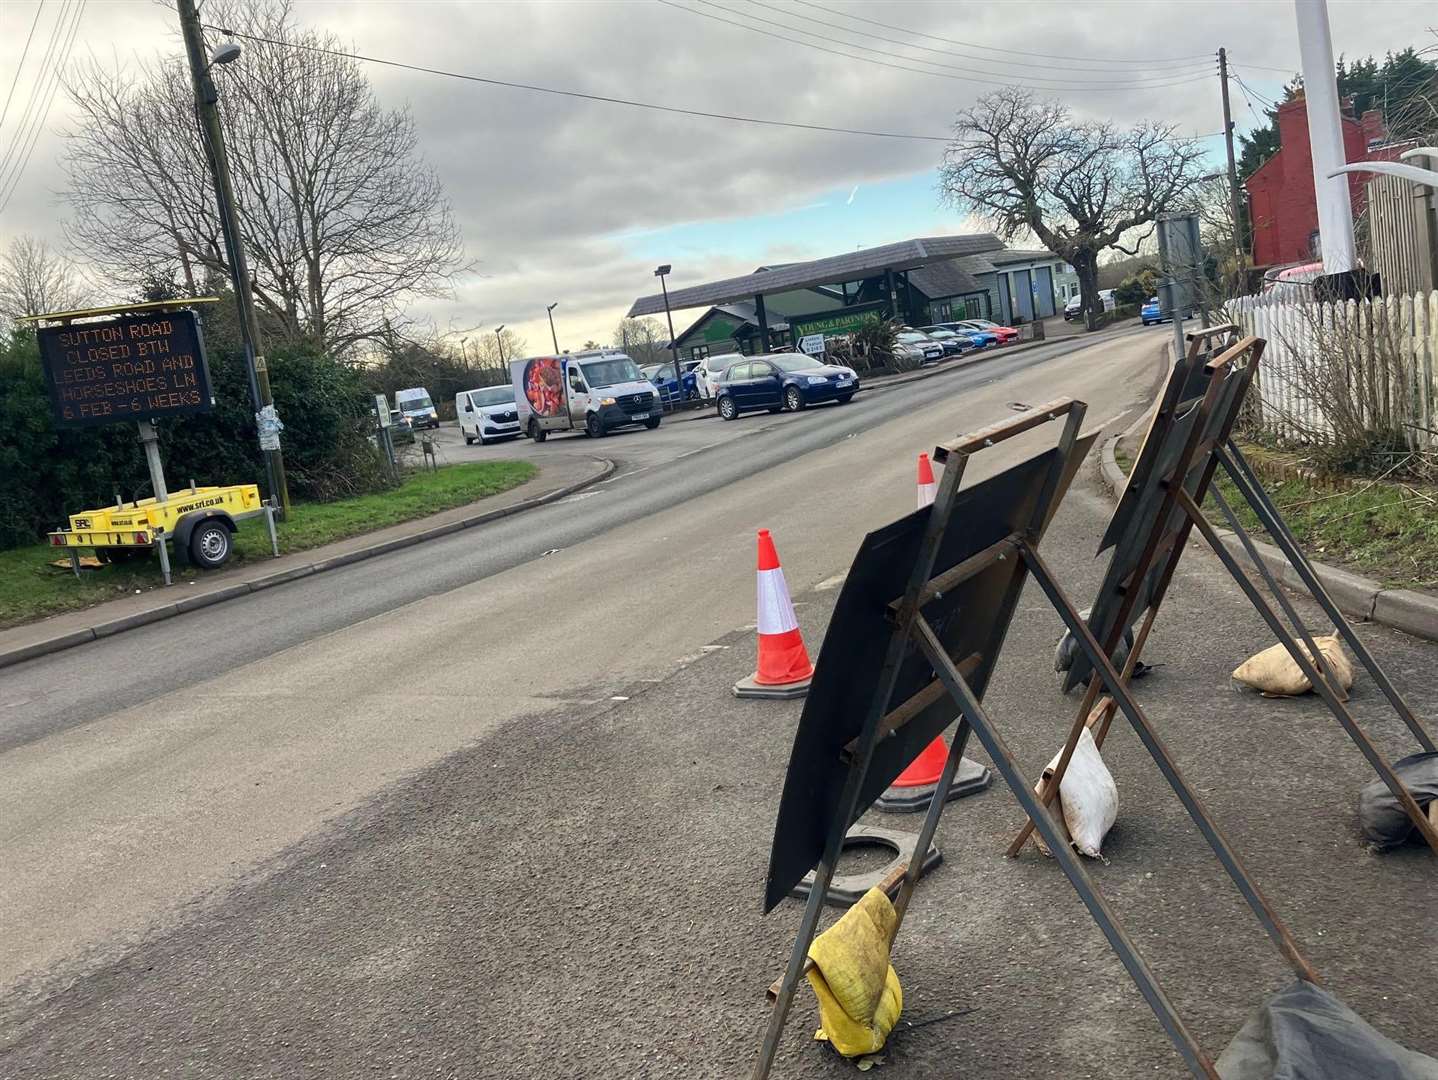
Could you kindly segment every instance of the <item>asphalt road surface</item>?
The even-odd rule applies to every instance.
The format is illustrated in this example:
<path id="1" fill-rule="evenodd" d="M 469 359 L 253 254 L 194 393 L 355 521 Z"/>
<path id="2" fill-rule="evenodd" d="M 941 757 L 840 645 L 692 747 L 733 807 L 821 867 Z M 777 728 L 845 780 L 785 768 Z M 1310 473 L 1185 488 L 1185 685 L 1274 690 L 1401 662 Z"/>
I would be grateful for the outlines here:
<path id="1" fill-rule="evenodd" d="M 772 528 L 813 646 L 833 594 L 811 589 L 841 573 L 862 533 L 912 506 L 914 453 L 1063 392 L 1090 401 L 1092 422 L 1131 413 L 1156 382 L 1161 329 L 1078 350 L 1039 350 L 800 416 L 681 424 L 590 445 L 626 464 L 612 482 L 563 504 L 23 665 L 6 673 L 0 698 L 0 843 L 3 847 L 0 1072 L 8 1075 L 428 1076 L 735 1075 L 749 1062 L 764 1016 L 759 990 L 778 969 L 794 913 L 757 918 L 758 887 L 796 706 L 735 707 L 726 688 L 751 662 L 754 528 Z M 984 1022 L 935 1024 L 902 1075 L 1086 1075 L 1064 1063 L 1093 1060 L 1093 1076 L 1176 1074 L 1167 1050 L 1050 865 L 994 863 L 994 842 L 1014 821 L 993 794 L 974 800 L 983 834 L 948 848 L 952 865 L 972 841 L 989 881 L 1022 867 L 1020 902 L 976 894 L 976 911 L 945 921 L 943 906 L 908 925 L 948 953 L 909 946 L 917 1004 L 979 1003 Z M 1204 790 L 1254 789 L 1258 815 L 1230 814 L 1280 863 L 1296 842 L 1312 851 L 1285 897 L 1329 923 L 1348 985 L 1391 985 L 1396 1000 L 1371 1020 L 1420 1047 L 1412 968 L 1433 969 L 1418 859 L 1354 860 L 1348 795 L 1335 812 L 1332 785 L 1362 782 L 1362 769 L 1309 710 L 1281 740 L 1303 762 L 1271 774 L 1259 766 L 1273 705 L 1244 700 L 1242 723 L 1209 724 L 1215 674 L 1234 666 L 1234 645 L 1267 644 L 1218 582 L 1169 630 L 1184 736 L 1203 753 L 1238 745 L 1232 771 L 1202 769 Z M 1203 1034 L 1233 1030 L 1235 1002 L 1253 1004 L 1250 974 L 1272 975 L 1250 933 L 1237 954 L 1193 947 Z M 1029 598 L 1014 635 L 1028 666 L 1000 700 L 1050 741 L 1063 708 L 1043 670 L 1056 630 Z M 1193 845 L 1169 842 L 1170 818 L 1140 816 L 1119 839 L 1115 887 L 1131 901 L 1152 877 L 1189 872 Z M 1146 932 L 1180 949 L 1234 921 L 1221 879 L 1190 880 Z M 1074 493 L 1045 548 L 1086 593 L 1097 579 L 1091 554 L 1107 506 L 1092 493 Z M 780 1075 L 826 1075 L 838 1068 L 804 1039 L 808 1015 L 795 1016 Z M 1377 889 L 1391 909 L 1373 936 L 1334 923 L 1346 903 L 1367 912 Z M 1432 650 L 1395 639 L 1398 679 L 1431 670 Z M 1033 449 L 1017 440 L 970 466 L 980 476 Z M 1063 951 L 1062 930 L 1080 934 L 1078 951 Z M 1335 889 L 1331 872 L 1361 879 Z"/>

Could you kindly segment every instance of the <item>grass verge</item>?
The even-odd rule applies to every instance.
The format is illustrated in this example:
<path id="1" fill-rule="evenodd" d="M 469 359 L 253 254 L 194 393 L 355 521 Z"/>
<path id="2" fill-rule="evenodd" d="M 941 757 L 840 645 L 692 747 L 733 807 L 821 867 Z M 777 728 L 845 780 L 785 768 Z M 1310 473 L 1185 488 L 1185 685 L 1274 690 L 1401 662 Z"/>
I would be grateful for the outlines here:
<path id="1" fill-rule="evenodd" d="M 291 554 L 482 500 L 530 480 L 538 471 L 531 462 L 498 460 L 448 465 L 433 473 L 413 473 L 395 490 L 324 503 L 294 504 L 289 520 L 277 525 L 281 555 Z M 54 614 L 88 607 L 117 597 L 163 586 L 158 560 L 150 559 L 86 571 L 78 581 L 68 568 L 50 565 L 65 553 L 43 544 L 0 552 L 0 629 Z M 242 523 L 235 537 L 235 551 L 229 567 L 270 557 L 269 537 L 261 518 Z M 192 567 L 175 565 L 175 581 L 195 580 L 203 574 Z"/>
<path id="2" fill-rule="evenodd" d="M 1337 490 L 1295 475 L 1280 479 L 1264 478 L 1263 484 L 1308 557 L 1379 580 L 1384 586 L 1425 590 L 1438 590 L 1438 487 L 1414 483 L 1395 483 L 1379 480 L 1355 482 Z M 1216 481 L 1218 488 L 1246 530 L 1260 540 L 1267 540 L 1256 516 L 1221 470 Z M 1227 528 L 1227 523 L 1210 498 L 1205 505 L 1206 515 L 1217 527 Z M 1115 456 L 1121 470 L 1127 475 L 1133 458 L 1117 447 Z"/>

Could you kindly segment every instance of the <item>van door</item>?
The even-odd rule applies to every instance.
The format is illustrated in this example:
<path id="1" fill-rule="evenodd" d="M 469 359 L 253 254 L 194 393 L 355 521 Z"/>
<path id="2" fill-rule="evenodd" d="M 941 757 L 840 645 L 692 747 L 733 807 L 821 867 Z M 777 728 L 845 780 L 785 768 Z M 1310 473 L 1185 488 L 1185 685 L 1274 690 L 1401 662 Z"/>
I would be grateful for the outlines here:
<path id="1" fill-rule="evenodd" d="M 479 430 L 480 417 L 476 415 L 476 411 L 469 394 L 465 393 L 456 396 L 463 406 L 457 414 L 461 435 L 466 435 L 470 426 L 474 427 L 476 435 Z"/>
<path id="2" fill-rule="evenodd" d="M 567 368 L 567 392 L 571 424 L 581 427 L 585 425 L 587 412 L 589 408 L 590 394 L 579 366 L 571 363 Z"/>

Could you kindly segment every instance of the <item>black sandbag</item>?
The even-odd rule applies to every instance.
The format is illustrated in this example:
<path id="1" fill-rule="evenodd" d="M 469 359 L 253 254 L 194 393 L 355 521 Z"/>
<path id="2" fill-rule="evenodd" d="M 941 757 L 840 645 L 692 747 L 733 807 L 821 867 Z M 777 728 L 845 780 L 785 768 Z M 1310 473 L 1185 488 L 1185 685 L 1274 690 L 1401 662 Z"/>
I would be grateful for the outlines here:
<path id="1" fill-rule="evenodd" d="M 1214 1065 L 1222 1080 L 1438 1080 L 1438 1060 L 1410 1050 L 1383 1035 L 1337 999 L 1313 984 L 1297 980 L 1254 1012 Z"/>
<path id="2" fill-rule="evenodd" d="M 1367 784 L 1360 792 L 1358 810 L 1364 837 L 1380 850 L 1399 846 L 1418 830 L 1380 777 Z M 1438 752 L 1421 752 L 1406 757 L 1393 764 L 1393 772 L 1425 813 L 1430 802 L 1438 798 Z"/>

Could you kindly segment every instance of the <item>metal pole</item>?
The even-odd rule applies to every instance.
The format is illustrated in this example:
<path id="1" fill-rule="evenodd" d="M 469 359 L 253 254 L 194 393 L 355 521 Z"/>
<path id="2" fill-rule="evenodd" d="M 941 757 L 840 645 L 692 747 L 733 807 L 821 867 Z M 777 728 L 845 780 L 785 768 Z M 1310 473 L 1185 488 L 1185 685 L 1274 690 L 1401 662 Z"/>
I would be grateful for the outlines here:
<path id="1" fill-rule="evenodd" d="M 266 361 L 259 347 L 259 336 L 244 245 L 241 235 L 225 145 L 217 108 L 218 95 L 205 58 L 203 36 L 194 0 L 178 0 L 178 8 L 196 99 L 196 106 L 215 187 L 222 234 L 234 288 L 252 401 L 257 415 L 273 405 Z M 290 503 L 281 450 L 264 450 L 270 498 L 278 500 L 282 518 L 288 514 Z"/>
<path id="2" fill-rule="evenodd" d="M 666 275 L 661 273 L 657 275 L 661 282 L 661 289 L 664 299 L 666 318 L 670 342 L 670 348 L 675 376 L 677 386 L 682 390 L 682 385 L 677 347 L 665 279 Z"/>
<path id="3" fill-rule="evenodd" d="M 555 302 L 547 306 L 547 313 L 551 330 L 554 350 L 557 355 L 559 352 L 559 347 L 557 341 L 557 335 L 552 314 L 554 307 L 556 307 L 558 302 Z"/>
<path id="4" fill-rule="evenodd" d="M 1230 110 L 1228 69 L 1226 49 L 1221 47 L 1218 52 L 1228 178 L 1230 191 L 1231 210 L 1234 232 L 1235 253 L 1241 266 L 1244 261 L 1245 246 L 1240 210 L 1240 200 L 1233 141 L 1234 127 Z"/>
<path id="5" fill-rule="evenodd" d="M 168 501 L 168 491 L 164 475 L 162 462 L 159 451 L 157 433 L 152 422 L 148 419 L 138 421 L 137 425 L 151 480 L 152 490 L 157 503 L 164 503 Z"/>
<path id="6" fill-rule="evenodd" d="M 501 333 L 504 328 L 503 324 L 495 330 L 499 356 L 500 366 L 503 367 L 506 361 L 504 356 L 503 343 Z"/>
<path id="7" fill-rule="evenodd" d="M 1295 0 L 1295 13 L 1302 65 L 1302 71 L 1324 271 L 1329 275 L 1350 272 L 1355 266 L 1353 223 L 1348 178 L 1343 175 L 1332 177 L 1331 173 L 1346 162 L 1326 0 Z"/>

